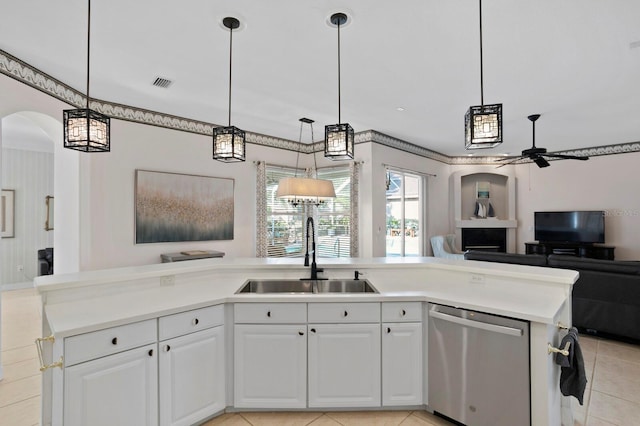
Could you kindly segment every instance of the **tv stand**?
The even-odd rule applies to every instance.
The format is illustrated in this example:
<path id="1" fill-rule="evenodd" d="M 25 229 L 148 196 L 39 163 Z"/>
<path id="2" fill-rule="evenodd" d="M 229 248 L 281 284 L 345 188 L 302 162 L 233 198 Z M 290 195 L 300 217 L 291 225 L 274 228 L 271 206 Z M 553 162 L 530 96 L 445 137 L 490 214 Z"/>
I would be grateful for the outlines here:
<path id="1" fill-rule="evenodd" d="M 596 245 L 592 244 L 568 243 L 544 242 L 527 242 L 525 245 L 526 254 L 539 254 L 546 255 L 555 254 L 576 256 L 580 257 L 607 260 L 614 260 L 614 253 L 615 247 L 611 246 Z"/>

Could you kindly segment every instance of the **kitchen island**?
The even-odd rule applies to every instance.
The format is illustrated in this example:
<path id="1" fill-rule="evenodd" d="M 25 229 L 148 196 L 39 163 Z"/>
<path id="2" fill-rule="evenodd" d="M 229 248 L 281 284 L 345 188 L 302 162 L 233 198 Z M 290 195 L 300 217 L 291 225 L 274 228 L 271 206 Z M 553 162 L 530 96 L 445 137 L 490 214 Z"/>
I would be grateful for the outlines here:
<path id="1" fill-rule="evenodd" d="M 427 349 L 427 303 L 438 304 L 529 321 L 531 425 L 556 425 L 572 423 L 569 400 L 561 396 L 558 386 L 560 372 L 548 351 L 548 344 L 557 346 L 563 334 L 557 324 L 570 325 L 571 288 L 578 274 L 570 270 L 427 258 L 322 259 L 323 278 L 352 279 L 356 271 L 376 288 L 378 293 L 273 294 L 235 293 L 249 279 L 300 279 L 310 274 L 299 259 L 208 259 L 39 277 L 34 280 L 43 300 L 43 337 L 53 336 L 41 343 L 43 364 L 54 365 L 43 372 L 42 425 L 82 424 L 85 415 L 110 416 L 85 398 L 88 388 L 115 404 L 124 390 L 110 387 L 122 382 L 104 382 L 105 373 L 118 371 L 145 390 L 144 395 L 128 396 L 132 408 L 125 407 L 125 418 L 133 424 L 193 424 L 225 411 L 260 409 L 313 409 L 317 407 L 339 409 L 392 409 L 398 407 L 432 409 L 429 404 Z M 329 338 L 345 331 L 361 337 L 367 353 L 378 352 L 364 364 L 383 371 L 364 389 L 354 389 L 354 395 L 326 395 L 335 383 L 324 387 L 314 384 L 314 377 L 323 376 L 323 356 L 314 364 L 314 352 L 323 326 Z M 395 323 L 416 328 L 415 338 L 405 352 L 414 354 L 413 364 L 402 368 L 420 371 L 409 376 L 385 355 L 385 330 L 390 335 Z M 264 394 L 259 375 L 278 368 L 293 368 L 285 376 L 297 381 L 282 380 L 282 393 Z M 268 353 L 259 359 L 251 356 L 266 338 L 283 352 L 272 357 L 268 370 L 253 368 L 256 359 L 269 362 Z M 387 366 L 395 377 L 420 377 L 395 395 L 385 377 Z M 206 373 L 216 377 L 193 391 L 183 390 Z M 208 362 L 195 372 L 189 370 L 204 352 Z M 212 395 L 210 403 L 196 400 L 202 395 Z M 393 318 L 395 312 L 409 312 L 406 318 Z M 190 383 L 174 383 L 181 377 L 192 377 Z M 330 318 L 334 310 L 345 318 Z"/>

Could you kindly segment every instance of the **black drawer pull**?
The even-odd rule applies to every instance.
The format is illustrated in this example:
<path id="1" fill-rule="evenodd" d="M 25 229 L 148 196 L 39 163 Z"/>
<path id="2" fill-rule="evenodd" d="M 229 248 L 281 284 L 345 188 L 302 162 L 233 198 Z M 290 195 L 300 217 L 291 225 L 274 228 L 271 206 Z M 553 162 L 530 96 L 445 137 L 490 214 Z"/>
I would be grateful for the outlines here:
<path id="1" fill-rule="evenodd" d="M 117 337 L 114 337 L 111 342 L 113 345 L 117 345 L 118 339 Z"/>
<path id="2" fill-rule="evenodd" d="M 148 354 L 151 358 L 153 355 L 153 349 L 152 349 L 148 351 Z"/>
<path id="3" fill-rule="evenodd" d="M 316 333 L 316 329 L 315 328 L 311 328 L 310 330 L 312 333 Z"/>
<path id="4" fill-rule="evenodd" d="M 171 348 L 170 345 L 165 345 L 164 350 L 165 352 L 169 352 Z"/>
<path id="5" fill-rule="evenodd" d="M 406 314 L 406 311 L 403 309 L 401 312 L 401 316 L 403 316 L 403 318 Z"/>
<path id="6" fill-rule="evenodd" d="M 302 331 L 300 331 L 298 332 L 300 336 L 303 336 L 304 334 L 304 332 Z"/>
<path id="7" fill-rule="evenodd" d="M 391 333 L 391 331 L 390 327 L 387 327 L 387 333 Z"/>
<path id="8" fill-rule="evenodd" d="M 194 318 L 192 321 L 192 325 L 194 325 L 194 326 L 199 324 L 199 320 L 198 318 Z"/>
<path id="9" fill-rule="evenodd" d="M 344 313 L 344 317 L 347 317 L 348 315 L 348 313 L 345 309 Z"/>

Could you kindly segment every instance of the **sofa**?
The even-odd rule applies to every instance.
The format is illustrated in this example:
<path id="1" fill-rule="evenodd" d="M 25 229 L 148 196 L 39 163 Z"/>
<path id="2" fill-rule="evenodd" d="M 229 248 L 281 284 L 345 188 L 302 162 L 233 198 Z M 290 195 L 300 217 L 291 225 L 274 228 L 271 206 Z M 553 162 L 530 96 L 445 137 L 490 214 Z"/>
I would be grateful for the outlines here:
<path id="1" fill-rule="evenodd" d="M 582 332 L 634 341 L 636 343 L 640 342 L 640 262 L 591 259 L 567 255 L 552 254 L 547 256 L 474 251 L 468 251 L 464 259 L 567 269 L 578 271 L 580 275 L 573 287 L 572 300 L 572 323 Z"/>

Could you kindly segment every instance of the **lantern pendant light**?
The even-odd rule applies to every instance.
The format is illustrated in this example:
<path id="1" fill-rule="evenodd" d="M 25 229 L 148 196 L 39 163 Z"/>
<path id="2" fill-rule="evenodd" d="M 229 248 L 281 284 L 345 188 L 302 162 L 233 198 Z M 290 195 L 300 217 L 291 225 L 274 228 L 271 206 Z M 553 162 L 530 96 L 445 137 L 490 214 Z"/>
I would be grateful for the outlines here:
<path id="1" fill-rule="evenodd" d="M 232 44 L 233 30 L 239 28 L 240 24 L 238 19 L 231 17 L 227 17 L 223 19 L 223 25 L 229 29 L 230 37 L 229 62 L 229 84 L 228 107 L 228 127 L 217 127 L 213 129 L 213 159 L 225 162 L 238 162 L 245 161 L 245 132 L 234 126 L 231 126 L 231 110 L 232 54 Z"/>
<path id="2" fill-rule="evenodd" d="M 330 22 L 337 27 L 338 35 L 338 124 L 330 125 L 325 126 L 325 157 L 334 160 L 346 160 L 354 158 L 354 129 L 347 123 L 341 123 L 341 103 L 340 48 L 340 26 L 346 24 L 348 19 L 346 14 L 342 13 L 335 13 L 330 18 Z"/>
<path id="3" fill-rule="evenodd" d="M 288 177 L 280 179 L 276 193 L 276 197 L 287 200 L 292 205 L 296 207 L 301 204 L 304 205 L 313 205 L 318 206 L 325 203 L 328 200 L 336 197 L 333 183 L 329 180 L 317 179 L 317 165 L 315 159 L 315 151 L 313 152 L 316 178 L 311 178 L 297 177 L 298 163 L 300 150 L 298 150 L 296 165 L 296 173 L 295 177 Z M 299 147 L 302 141 L 302 130 L 305 123 L 310 125 L 311 131 L 311 143 L 313 143 L 313 122 L 315 121 L 308 118 L 300 118 L 300 132 Z"/>
<path id="4" fill-rule="evenodd" d="M 87 78 L 86 101 L 86 107 L 77 109 L 63 110 L 63 125 L 64 131 L 63 140 L 63 147 L 84 152 L 110 152 L 110 117 L 89 109 L 90 101 L 90 34 L 91 12 L 91 0 L 88 0 L 87 51 Z"/>
<path id="5" fill-rule="evenodd" d="M 503 140 L 502 117 L 502 104 L 497 104 L 485 105 L 483 94 L 483 61 L 482 38 L 482 0 L 479 0 L 480 43 L 480 63 L 481 105 L 477 106 L 470 106 L 465 115 L 465 147 L 467 150 L 488 148 L 492 148 L 501 144 Z"/>

